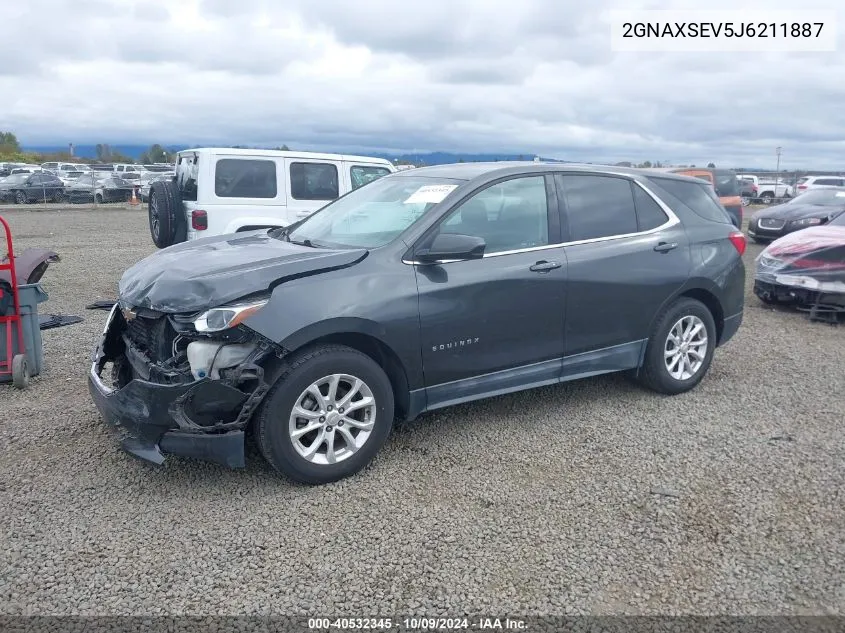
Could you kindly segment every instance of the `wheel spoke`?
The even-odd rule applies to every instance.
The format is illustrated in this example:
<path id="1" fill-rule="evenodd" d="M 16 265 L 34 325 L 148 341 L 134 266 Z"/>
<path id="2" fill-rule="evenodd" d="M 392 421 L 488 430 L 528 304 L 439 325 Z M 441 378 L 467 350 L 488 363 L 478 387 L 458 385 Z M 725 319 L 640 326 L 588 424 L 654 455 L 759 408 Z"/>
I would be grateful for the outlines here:
<path id="1" fill-rule="evenodd" d="M 335 449 L 335 441 L 334 432 L 326 433 L 326 444 L 327 448 L 326 455 L 326 459 L 329 464 L 333 464 L 337 462 L 337 457 Z"/>
<path id="2" fill-rule="evenodd" d="M 344 416 L 343 419 L 344 423 L 355 428 L 359 429 L 363 431 L 369 431 L 373 429 L 374 423 L 373 421 L 359 421 L 353 418 L 347 417 L 349 416 Z"/>
<path id="3" fill-rule="evenodd" d="M 316 454 L 320 447 L 326 440 L 326 432 L 322 427 L 317 437 L 305 450 L 302 454 L 305 458 L 310 460 Z"/>
<path id="4" fill-rule="evenodd" d="M 355 401 L 348 405 L 345 409 L 346 414 L 353 412 L 366 407 L 372 406 L 375 403 L 374 398 L 370 397 L 365 397 L 360 400 Z"/>
<path id="5" fill-rule="evenodd" d="M 696 337 L 704 328 L 704 325 L 701 323 L 697 323 L 691 331 L 688 338 L 692 339 Z"/>
<path id="6" fill-rule="evenodd" d="M 358 449 L 355 437 L 354 438 L 349 428 L 345 426 L 336 427 L 336 431 L 342 435 L 346 443 L 347 449 L 351 452 L 355 453 Z"/>
<path id="7" fill-rule="evenodd" d="M 293 408 L 293 413 L 296 417 L 303 418 L 307 420 L 316 420 L 322 415 L 322 411 L 313 411 L 306 409 L 299 405 L 298 405 Z"/>
<path id="8" fill-rule="evenodd" d="M 353 397 L 359 393 L 363 383 L 362 381 L 356 378 L 353 383 L 350 389 L 344 396 L 336 405 L 340 408 L 345 407 L 351 401 Z"/>
<path id="9" fill-rule="evenodd" d="M 326 396 L 326 400 L 328 404 L 335 405 L 337 398 L 337 389 L 340 382 L 341 375 L 334 374 L 336 375 L 332 375 L 329 381 L 329 386 L 328 395 Z"/>
<path id="10" fill-rule="evenodd" d="M 693 356 L 698 361 L 703 361 L 704 359 L 704 355 L 697 350 L 690 348 L 688 351 L 688 356 Z"/>
<path id="11" fill-rule="evenodd" d="M 307 392 L 309 394 L 316 400 L 321 411 L 325 411 L 328 403 L 323 395 L 319 389 L 317 385 L 312 384 L 308 389 Z"/>
<path id="12" fill-rule="evenodd" d="M 296 431 L 291 431 L 290 435 L 292 439 L 297 440 L 303 436 L 311 432 L 322 428 L 322 423 L 316 421 L 310 423 L 303 427 L 295 430 Z"/>

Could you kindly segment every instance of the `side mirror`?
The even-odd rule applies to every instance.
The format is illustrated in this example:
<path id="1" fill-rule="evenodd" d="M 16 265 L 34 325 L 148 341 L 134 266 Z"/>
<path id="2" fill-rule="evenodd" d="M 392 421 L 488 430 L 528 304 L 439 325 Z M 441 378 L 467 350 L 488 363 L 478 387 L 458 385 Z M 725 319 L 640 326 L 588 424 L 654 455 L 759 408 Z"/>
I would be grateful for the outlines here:
<path id="1" fill-rule="evenodd" d="M 479 237 L 460 234 L 441 233 L 435 237 L 428 248 L 421 249 L 415 253 L 415 260 L 421 263 L 430 264 L 450 260 L 461 260 L 482 259 L 487 244 L 484 239 Z"/>

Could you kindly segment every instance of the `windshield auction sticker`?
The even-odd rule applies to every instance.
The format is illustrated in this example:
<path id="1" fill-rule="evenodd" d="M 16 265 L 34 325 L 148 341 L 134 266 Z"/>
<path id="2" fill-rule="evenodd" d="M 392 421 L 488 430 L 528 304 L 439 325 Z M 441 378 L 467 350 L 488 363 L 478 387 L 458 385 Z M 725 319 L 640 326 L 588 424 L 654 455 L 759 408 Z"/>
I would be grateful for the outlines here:
<path id="1" fill-rule="evenodd" d="M 457 188 L 457 185 L 426 185 L 421 187 L 405 200 L 403 204 L 430 203 L 439 203 L 452 191 Z"/>

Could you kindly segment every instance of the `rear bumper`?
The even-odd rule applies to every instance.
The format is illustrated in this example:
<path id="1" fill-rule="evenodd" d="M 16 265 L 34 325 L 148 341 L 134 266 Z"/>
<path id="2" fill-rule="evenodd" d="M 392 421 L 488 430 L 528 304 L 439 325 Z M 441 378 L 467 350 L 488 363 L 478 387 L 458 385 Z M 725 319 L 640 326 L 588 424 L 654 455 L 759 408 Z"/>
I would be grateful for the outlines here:
<path id="1" fill-rule="evenodd" d="M 204 379 L 184 384 L 166 385 L 139 379 L 130 380 L 120 388 L 112 387 L 103 380 L 102 375 L 105 365 L 110 362 L 120 362 L 123 349 L 119 337 L 110 331 L 115 320 L 115 308 L 109 316 L 105 330 L 95 350 L 88 376 L 89 391 L 93 401 L 104 421 L 122 433 L 121 447 L 129 453 L 148 462 L 162 465 L 167 454 L 205 460 L 231 468 L 242 468 L 245 464 L 244 446 L 246 421 L 236 429 L 230 423 L 221 430 L 219 424 L 200 421 L 210 419 L 231 419 L 237 417 L 249 395 L 219 381 Z"/>

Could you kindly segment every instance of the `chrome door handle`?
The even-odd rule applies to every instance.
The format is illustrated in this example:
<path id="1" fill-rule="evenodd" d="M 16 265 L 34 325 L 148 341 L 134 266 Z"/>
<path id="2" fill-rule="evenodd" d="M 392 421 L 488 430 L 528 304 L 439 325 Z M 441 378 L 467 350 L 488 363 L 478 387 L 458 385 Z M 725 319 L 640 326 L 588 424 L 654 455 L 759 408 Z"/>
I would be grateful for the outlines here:
<path id="1" fill-rule="evenodd" d="M 542 260 L 537 262 L 529 268 L 533 272 L 547 272 L 561 267 L 561 263 L 554 261 L 548 261 Z"/>
<path id="2" fill-rule="evenodd" d="M 654 251 L 658 252 L 665 253 L 677 248 L 678 244 L 674 243 L 660 242 L 654 247 Z"/>

